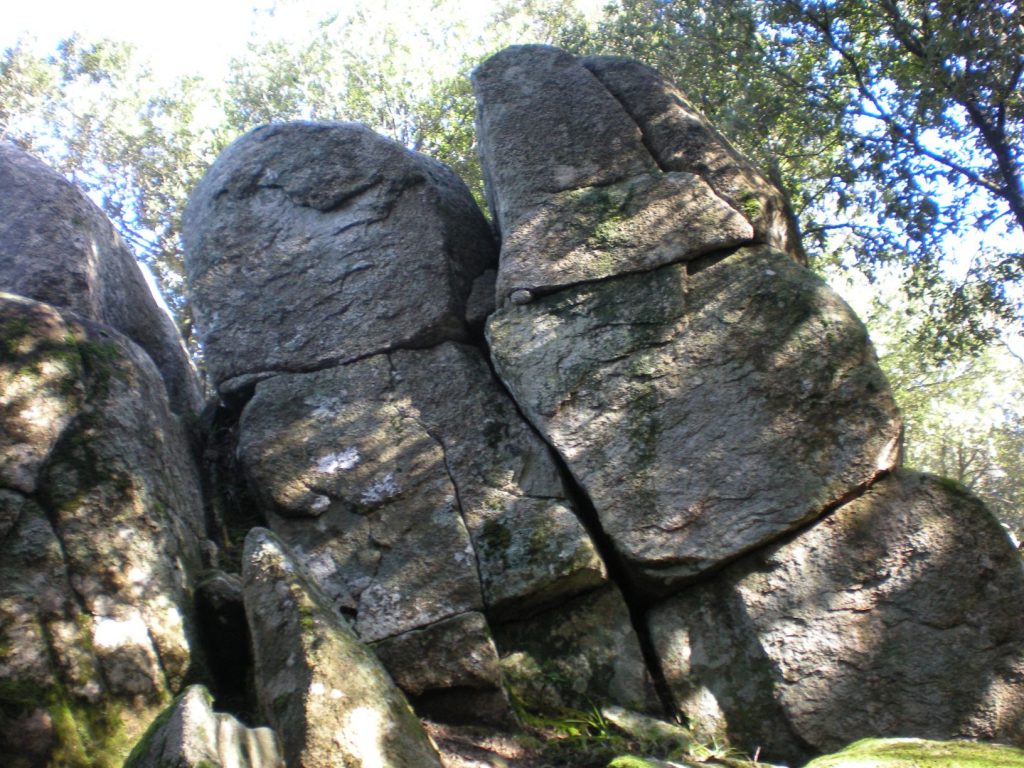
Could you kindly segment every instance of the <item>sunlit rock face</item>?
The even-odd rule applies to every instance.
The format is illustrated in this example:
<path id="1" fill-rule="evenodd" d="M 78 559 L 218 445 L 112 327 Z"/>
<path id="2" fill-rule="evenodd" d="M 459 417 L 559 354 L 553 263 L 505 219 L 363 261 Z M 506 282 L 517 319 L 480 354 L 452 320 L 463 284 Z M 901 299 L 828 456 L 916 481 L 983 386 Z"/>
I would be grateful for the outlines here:
<path id="1" fill-rule="evenodd" d="M 198 476 L 182 428 L 170 411 L 163 379 L 146 353 L 116 331 L 38 302 L 0 294 L 0 484 L 0 629 L 0 694 L 5 714 L 0 734 L 4 755 L 34 754 L 37 760 L 59 747 L 70 721 L 103 748 L 106 738 L 116 742 L 121 727 L 136 733 L 180 686 L 197 658 L 190 594 L 192 579 L 201 566 L 201 545 L 205 535 Z M 22 728 L 35 733 L 32 739 L 21 739 Z"/>
<path id="2" fill-rule="evenodd" d="M 350 627 L 278 539 L 268 530 L 256 528 L 247 535 L 243 565 L 243 588 L 247 615 L 253 640 L 257 692 L 264 717 L 281 736 L 286 764 L 311 768 L 328 768 L 339 765 L 391 768 L 440 767 L 440 761 L 432 745 L 403 696 L 371 652 L 359 641 Z"/>
<path id="3" fill-rule="evenodd" d="M 999 525 L 975 498 L 930 476 L 901 470 L 799 535 L 740 560 L 711 582 L 691 589 L 650 611 L 651 632 L 679 712 L 708 731 L 727 732 L 733 743 L 745 750 L 761 747 L 765 758 L 798 762 L 809 752 L 831 751 L 865 736 L 955 737 L 1020 743 L 1024 734 L 1024 645 L 1019 598 L 1024 587 L 1022 563 Z"/>
<path id="4" fill-rule="evenodd" d="M 637 584 L 662 593 L 821 514 L 828 507 L 894 466 L 898 453 L 900 419 L 863 327 L 846 305 L 816 277 L 778 252 L 762 246 L 742 249 L 693 274 L 681 265 L 560 292 L 523 307 L 506 307 L 491 317 L 487 330 L 497 370 L 523 410 L 560 453 L 593 502 L 600 520 Z"/>
<path id="5" fill-rule="evenodd" d="M 191 296 L 213 383 L 229 390 L 262 373 L 312 370 L 401 346 L 423 346 L 465 336 L 464 308 L 475 277 L 494 265 L 495 251 L 487 224 L 462 181 L 445 166 L 353 123 L 286 123 L 258 128 L 234 143 L 221 156 L 193 192 L 184 217 L 183 236 Z"/>
<path id="6" fill-rule="evenodd" d="M 72 310 L 82 317 L 114 328 L 143 348 L 161 372 L 173 410 L 178 413 L 198 412 L 203 406 L 198 380 L 182 341 L 165 307 L 154 295 L 133 256 L 102 212 L 79 190 L 42 162 L 7 142 L 0 142 L 0 290 Z"/>

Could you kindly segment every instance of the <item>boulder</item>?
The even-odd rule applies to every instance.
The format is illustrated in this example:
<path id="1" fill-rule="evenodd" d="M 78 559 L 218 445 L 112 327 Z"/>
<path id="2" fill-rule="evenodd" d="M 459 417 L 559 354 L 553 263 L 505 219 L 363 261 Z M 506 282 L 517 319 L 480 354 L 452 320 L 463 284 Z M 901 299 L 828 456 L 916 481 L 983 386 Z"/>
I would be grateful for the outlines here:
<path id="1" fill-rule="evenodd" d="M 653 609 L 648 618 L 652 639 L 680 714 L 706 729 L 723 727 L 735 747 L 751 751 L 759 747 L 767 759 L 797 760 L 867 736 L 910 736 L 934 739 L 967 738 L 1022 743 L 1024 735 L 1024 641 L 1019 609 L 1024 595 L 1024 570 L 1019 556 L 996 521 L 976 498 L 932 477 L 903 470 L 875 484 L 870 490 L 799 534 L 738 561 L 706 583 L 688 589 Z"/>
<path id="2" fill-rule="evenodd" d="M 819 279 L 780 252 L 758 245 L 697 266 L 678 265 L 565 290 L 524 306 L 507 306 L 490 317 L 487 332 L 496 369 L 525 415 L 557 451 L 587 494 L 633 581 L 649 595 L 665 594 L 694 577 L 813 519 L 896 465 L 901 431 L 900 418 L 865 331 L 848 306 Z"/>
<path id="3" fill-rule="evenodd" d="M 936 741 L 906 738 L 887 739 L 863 739 L 838 752 L 820 757 L 807 764 L 806 768 L 967 768 L 1024 768 L 1024 751 L 1007 745 L 985 744 L 969 741 Z"/>
<path id="4" fill-rule="evenodd" d="M 536 296 L 571 285 L 696 258 L 706 253 L 752 241 L 755 232 L 745 217 L 692 172 L 662 174 L 645 146 L 640 129 L 616 96 L 577 59 L 558 49 L 545 46 L 510 47 L 487 60 L 473 73 L 480 152 L 492 212 L 503 236 L 496 288 L 498 307 L 509 299 L 524 304 Z"/>
<path id="5" fill-rule="evenodd" d="M 364 641 L 376 641 L 470 611 L 485 609 L 490 616 L 503 617 L 543 607 L 605 582 L 604 565 L 574 512 L 548 449 L 524 423 L 476 350 L 451 343 L 427 350 L 403 350 L 315 373 L 276 376 L 259 384 L 241 419 L 239 454 L 252 488 L 260 496 L 274 528 L 305 562 L 340 609 L 354 613 L 356 630 Z"/>
<path id="6" fill-rule="evenodd" d="M 441 767 L 437 753 L 402 695 L 369 649 L 358 640 L 350 627 L 280 541 L 268 530 L 254 527 L 246 538 L 243 572 L 245 606 L 254 646 L 256 688 L 265 719 L 281 736 L 286 764 L 311 768 L 325 768 L 342 765 L 358 768 L 412 768 Z"/>
<path id="7" fill-rule="evenodd" d="M 123 768 L 212 768 L 285 768 L 277 735 L 268 728 L 248 728 L 231 715 L 213 712 L 212 698 L 206 689 L 199 684 L 187 688 L 153 723 L 132 751 Z"/>
<path id="8" fill-rule="evenodd" d="M 526 45 L 509 47 L 486 60 L 472 74 L 477 103 L 477 134 L 484 180 L 492 215 L 504 237 L 508 236 L 516 222 L 555 193 L 602 185 L 658 170 L 644 144 L 639 128 L 609 91 L 570 54 L 550 46 Z"/>
<path id="9" fill-rule="evenodd" d="M 494 264 L 495 250 L 489 227 L 464 184 L 445 166 L 374 133 L 362 125 L 347 123 L 287 123 L 256 128 L 225 150 L 192 193 L 182 225 L 190 290 L 212 380 L 226 391 L 249 383 L 254 373 L 314 370 L 398 347 L 428 345 L 465 335 L 465 306 L 475 278 Z"/>
<path id="10" fill-rule="evenodd" d="M 0 517 L 4 529 L 0 599 L 2 641 L 0 645 L 0 685 L 5 733 L 26 717 L 40 726 L 34 747 L 19 741 L 5 753 L 19 756 L 22 746 L 68 759 L 77 750 L 117 751 L 125 735 L 137 734 L 202 660 L 196 650 L 190 592 L 193 576 L 201 566 L 204 520 L 197 473 L 182 428 L 169 409 L 164 382 L 148 355 L 123 335 L 60 309 L 19 297 L 0 295 Z M 85 743 L 67 741 L 77 728 L 90 736 Z"/>
<path id="11" fill-rule="evenodd" d="M 807 259 L 801 243 L 795 217 L 781 189 L 763 175 L 721 135 L 700 111 L 671 83 L 655 70 L 635 60 L 606 56 L 587 56 L 580 60 L 618 100 L 641 129 L 645 144 L 663 171 L 696 173 L 736 209 L 743 212 L 753 225 L 757 241 L 767 243 L 786 253 L 799 263 L 806 264 Z"/>
<path id="12" fill-rule="evenodd" d="M 471 612 L 374 643 L 373 649 L 398 686 L 409 696 L 418 714 L 443 722 L 484 723 L 500 726 L 510 726 L 516 721 L 503 687 L 499 659 L 487 621 L 481 613 Z"/>
<path id="13" fill-rule="evenodd" d="M 197 375 L 166 307 L 150 287 L 137 262 L 104 214 L 81 192 L 58 173 L 14 145 L 0 141 L 0 290 L 71 310 L 86 319 L 112 327 L 134 341 L 152 358 L 164 380 L 172 409 L 178 413 L 200 412 L 203 402 Z"/>
<path id="14" fill-rule="evenodd" d="M 661 707 L 625 602 L 617 588 L 610 584 L 528 618 L 492 626 L 506 684 L 518 702 L 532 712 L 564 715 L 567 709 L 590 712 L 596 702 L 616 704 L 639 712 L 660 713 Z"/>

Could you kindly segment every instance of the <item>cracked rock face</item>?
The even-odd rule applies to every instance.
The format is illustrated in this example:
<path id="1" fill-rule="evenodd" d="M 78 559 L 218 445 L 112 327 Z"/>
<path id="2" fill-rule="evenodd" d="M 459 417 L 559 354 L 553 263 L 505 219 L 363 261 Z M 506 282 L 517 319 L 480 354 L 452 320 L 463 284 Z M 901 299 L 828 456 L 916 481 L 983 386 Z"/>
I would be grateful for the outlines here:
<path id="1" fill-rule="evenodd" d="M 23 298 L 0 294 L 0 403 L 0 521 L 4 535 L 0 542 L 0 681 L 6 717 L 2 737 L 5 755 L 38 748 L 45 757 L 59 708 L 66 705 L 73 718 L 101 708 L 129 707 L 123 718 L 129 733 L 141 726 L 181 684 L 196 658 L 190 593 L 192 578 L 201 565 L 200 543 L 205 537 L 198 478 L 183 431 L 169 409 L 163 380 L 147 354 L 122 335 L 63 310 Z M 17 731 L 21 720 L 41 722 L 38 742 L 21 743 Z M 90 731 L 97 721 L 84 718 L 74 726 Z M 105 734 L 91 734 L 101 746 Z"/>
<path id="2" fill-rule="evenodd" d="M 579 60 L 618 100 L 641 129 L 645 144 L 663 171 L 696 173 L 736 209 L 745 213 L 753 225 L 757 242 L 767 243 L 784 252 L 803 265 L 807 261 L 793 214 L 782 192 L 737 151 L 689 101 L 683 93 L 655 70 L 637 61 L 618 57 L 588 56 Z"/>
<path id="3" fill-rule="evenodd" d="M 353 123 L 287 123 L 258 128 L 235 142 L 220 157 L 191 195 L 183 225 L 188 280 L 212 378 L 223 389 L 231 389 L 250 375 L 270 372 L 311 370 L 409 344 L 424 345 L 463 337 L 465 306 L 475 277 L 494 265 L 494 247 L 488 227 L 464 184 L 445 166 Z"/>
<path id="4" fill-rule="evenodd" d="M 742 750 L 761 746 L 765 759 L 801 761 L 808 752 L 830 751 L 867 736 L 955 737 L 1019 743 L 1024 735 L 1024 639 L 1021 632 L 1020 597 L 1024 580 L 1020 558 L 997 522 L 977 499 L 930 476 L 902 470 L 876 484 L 871 490 L 796 536 L 744 558 L 705 584 L 691 588 L 650 611 L 648 621 L 679 712 L 711 731 L 721 727 Z"/>
<path id="5" fill-rule="evenodd" d="M 441 767 L 436 751 L 404 698 L 372 653 L 367 649 L 277 537 L 265 529 L 255 528 L 246 537 L 243 571 L 245 605 L 255 653 L 256 687 L 263 715 L 281 737 L 286 764 L 310 768 L 328 768 L 339 765 L 409 768 Z"/>
<path id="6" fill-rule="evenodd" d="M 497 618 L 535 610 L 605 582 L 605 570 L 591 540 L 573 512 L 548 449 L 523 422 L 475 349 L 450 343 L 428 350 L 402 350 L 319 372 L 277 376 L 260 383 L 241 420 L 240 455 L 252 487 L 261 494 L 272 526 L 304 562 L 338 609 L 353 615 L 356 632 L 367 642 L 393 637 L 471 612 L 484 611 Z M 489 636 L 463 632 L 466 654 L 488 655 Z"/>
<path id="7" fill-rule="evenodd" d="M 200 412 L 203 402 L 196 373 L 173 322 L 162 302 L 155 297 L 133 256 L 102 212 L 79 190 L 70 184 L 64 177 L 35 158 L 5 141 L 0 146 L 0 290 L 71 310 L 82 317 L 115 328 L 143 348 L 161 372 L 173 410 L 178 413 Z"/>
<path id="8" fill-rule="evenodd" d="M 744 248 L 692 275 L 681 265 L 566 290 L 522 307 L 507 307 L 490 317 L 488 335 L 496 368 L 525 414 L 558 451 L 593 502 L 601 522 L 636 583 L 661 594 L 822 514 L 826 509 L 896 465 L 901 421 L 864 329 L 847 305 L 816 277 L 771 247 Z"/>

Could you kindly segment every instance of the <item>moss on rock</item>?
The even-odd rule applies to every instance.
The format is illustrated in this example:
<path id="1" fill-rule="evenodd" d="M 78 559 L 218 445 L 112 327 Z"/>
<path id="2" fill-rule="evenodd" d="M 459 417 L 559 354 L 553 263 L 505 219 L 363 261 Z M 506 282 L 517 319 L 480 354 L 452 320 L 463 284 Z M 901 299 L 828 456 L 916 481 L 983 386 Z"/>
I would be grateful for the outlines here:
<path id="1" fill-rule="evenodd" d="M 1010 746 L 964 741 L 932 741 L 920 739 L 863 739 L 838 752 L 818 758 L 807 764 L 804 768 L 1024 768 L 1024 751 Z"/>

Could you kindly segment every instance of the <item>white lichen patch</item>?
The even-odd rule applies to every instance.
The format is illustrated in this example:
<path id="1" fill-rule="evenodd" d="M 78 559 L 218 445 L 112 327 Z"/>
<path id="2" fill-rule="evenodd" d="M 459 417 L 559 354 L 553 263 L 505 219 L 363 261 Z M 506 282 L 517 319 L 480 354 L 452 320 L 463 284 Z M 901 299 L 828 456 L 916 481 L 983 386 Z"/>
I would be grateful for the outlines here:
<path id="1" fill-rule="evenodd" d="M 314 465 L 314 471 L 318 473 L 331 475 L 341 471 L 346 471 L 354 468 L 361 462 L 361 457 L 356 447 L 350 447 L 343 451 L 330 453 L 320 458 Z"/>
<path id="2" fill-rule="evenodd" d="M 399 487 L 394 477 L 393 473 L 388 473 L 377 479 L 362 492 L 361 497 L 361 502 L 365 504 L 373 504 L 378 503 L 395 496 L 399 493 Z"/>

